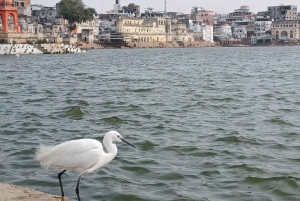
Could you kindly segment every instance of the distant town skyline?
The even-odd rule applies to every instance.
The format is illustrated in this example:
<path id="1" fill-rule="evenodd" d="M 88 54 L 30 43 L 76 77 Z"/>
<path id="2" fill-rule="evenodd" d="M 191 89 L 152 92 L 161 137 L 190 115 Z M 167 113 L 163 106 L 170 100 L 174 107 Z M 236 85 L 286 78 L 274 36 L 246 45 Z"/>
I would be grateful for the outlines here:
<path id="1" fill-rule="evenodd" d="M 256 0 L 242 0 L 244 1 L 236 0 L 229 0 L 225 2 L 220 3 L 220 1 L 215 0 L 200 2 L 197 0 L 187 0 L 183 1 L 173 0 L 167 0 L 167 11 L 181 12 L 186 13 L 190 13 L 192 7 L 196 6 L 203 7 L 207 10 L 213 11 L 217 13 L 227 13 L 232 12 L 236 9 L 240 8 L 240 6 L 246 5 L 250 6 L 250 11 L 255 12 L 268 10 L 267 9 L 268 6 L 277 6 L 281 4 L 288 5 L 297 5 L 298 9 L 300 6 L 299 0 L 289 0 L 284 2 L 281 0 L 266 0 L 262 1 Z M 134 3 L 141 6 L 141 12 L 144 12 L 144 9 L 148 7 L 154 7 L 156 11 L 164 11 L 164 0 L 154 0 L 150 1 L 140 0 L 120 0 L 120 4 L 123 6 L 127 5 L 130 3 Z M 113 5 L 115 2 L 115 0 L 83 0 L 86 6 L 95 8 L 99 13 L 106 13 L 106 11 L 112 10 Z M 47 6 L 53 6 L 61 0 L 54 0 L 50 2 L 49 0 L 31 0 L 31 4 L 41 4 Z"/>

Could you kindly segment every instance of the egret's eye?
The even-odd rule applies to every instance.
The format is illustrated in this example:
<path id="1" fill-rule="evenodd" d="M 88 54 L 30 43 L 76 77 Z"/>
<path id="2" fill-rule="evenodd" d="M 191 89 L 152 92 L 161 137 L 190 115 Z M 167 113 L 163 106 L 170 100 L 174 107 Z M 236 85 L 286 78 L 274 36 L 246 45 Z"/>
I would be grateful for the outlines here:
<path id="1" fill-rule="evenodd" d="M 120 138 L 120 135 L 119 135 L 116 137 Z"/>

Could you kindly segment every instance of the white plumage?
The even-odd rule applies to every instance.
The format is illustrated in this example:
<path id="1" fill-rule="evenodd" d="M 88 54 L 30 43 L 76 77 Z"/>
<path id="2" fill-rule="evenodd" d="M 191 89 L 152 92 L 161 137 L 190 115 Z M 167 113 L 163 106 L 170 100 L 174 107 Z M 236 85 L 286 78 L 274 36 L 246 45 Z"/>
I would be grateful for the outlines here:
<path id="1" fill-rule="evenodd" d="M 79 189 L 78 189 L 81 176 L 84 173 L 90 173 L 94 171 L 108 163 L 113 160 L 117 153 L 117 146 L 112 142 L 124 142 L 134 147 L 136 147 L 125 140 L 117 131 L 111 131 L 106 133 L 103 140 L 103 144 L 107 150 L 107 154 L 103 149 L 103 145 L 98 141 L 93 139 L 84 139 L 68 141 L 58 145 L 54 146 L 42 146 L 37 150 L 36 154 L 36 158 L 44 168 L 52 168 L 64 170 L 64 171 L 58 174 L 59 181 L 61 189 L 62 197 L 64 199 L 64 194 L 61 182 L 61 176 L 64 172 L 68 170 L 76 172 L 79 174 L 76 191 L 79 200 L 80 200 L 79 193 Z"/>
<path id="2" fill-rule="evenodd" d="M 70 170 L 76 172 L 80 175 L 84 173 L 89 173 L 95 170 L 94 166 L 100 163 L 102 164 L 98 168 L 105 165 L 103 159 L 108 157 L 111 159 L 111 160 L 104 160 L 108 162 L 107 163 L 111 161 L 116 155 L 111 155 L 111 157 L 106 153 L 104 151 L 102 145 L 99 141 L 91 139 L 81 139 L 79 140 L 75 140 L 66 142 L 53 147 L 42 146 L 37 153 L 36 158 L 44 168 L 50 168 Z"/>

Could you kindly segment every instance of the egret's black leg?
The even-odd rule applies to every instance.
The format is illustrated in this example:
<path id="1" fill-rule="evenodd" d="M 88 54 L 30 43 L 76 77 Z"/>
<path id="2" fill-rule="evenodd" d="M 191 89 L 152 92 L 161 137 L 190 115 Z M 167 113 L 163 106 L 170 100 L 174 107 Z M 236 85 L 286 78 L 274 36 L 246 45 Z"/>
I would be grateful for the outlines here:
<path id="1" fill-rule="evenodd" d="M 62 197 L 64 197 L 64 193 L 62 185 L 61 178 L 62 174 L 66 172 L 66 170 L 63 171 L 58 174 L 58 177 L 60 185 Z"/>
<path id="2" fill-rule="evenodd" d="M 76 191 L 75 189 L 78 199 L 78 201 L 80 201 L 79 190 L 79 185 L 81 177 L 81 175 L 80 175 L 77 182 Z"/>

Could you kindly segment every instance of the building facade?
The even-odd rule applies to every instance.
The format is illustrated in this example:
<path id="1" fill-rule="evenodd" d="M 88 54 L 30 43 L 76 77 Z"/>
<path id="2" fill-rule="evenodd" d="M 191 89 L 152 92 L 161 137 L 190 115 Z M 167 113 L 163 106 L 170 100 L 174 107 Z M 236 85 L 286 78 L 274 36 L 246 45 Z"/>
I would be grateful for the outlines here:
<path id="1" fill-rule="evenodd" d="M 285 41 L 292 40 L 299 40 L 299 32 L 300 30 L 299 21 L 295 20 L 294 21 L 290 20 L 286 21 L 274 21 L 272 24 L 272 26 L 271 31 L 272 29 L 272 34 L 276 39 L 277 40 L 281 40 Z"/>
<path id="2" fill-rule="evenodd" d="M 268 32 L 272 32 L 271 31 L 272 22 L 268 20 L 259 20 L 257 19 L 254 23 L 254 36 L 260 36 L 264 35 Z"/>
<path id="3" fill-rule="evenodd" d="M 161 42 L 172 41 L 171 21 L 170 18 L 154 17 L 156 18 L 149 18 L 133 17 L 119 16 L 116 23 L 117 24 L 116 28 L 116 32 L 124 37 L 126 41 L 130 42 L 134 40 L 136 41 L 143 42 Z"/>
<path id="4" fill-rule="evenodd" d="M 203 27 L 202 25 L 203 39 L 204 41 L 208 41 L 212 43 L 214 42 L 213 37 L 213 26 L 208 25 L 204 25 Z"/>
<path id="5" fill-rule="evenodd" d="M 231 23 L 237 21 L 252 20 L 254 18 L 254 14 L 251 12 L 250 11 L 250 7 L 248 6 L 241 6 L 240 9 L 236 9 L 234 12 L 230 13 L 229 14 L 228 18 L 226 19 L 227 23 Z"/>
<path id="6" fill-rule="evenodd" d="M 193 34 L 193 32 L 191 30 L 187 29 L 187 27 L 185 23 L 172 23 L 172 41 L 177 41 L 175 42 L 181 41 L 185 42 L 186 41 L 190 42 L 194 41 Z"/>
<path id="7" fill-rule="evenodd" d="M 203 7 L 194 6 L 191 11 L 191 20 L 193 20 L 195 22 L 203 22 L 203 20 L 200 13 L 201 10 L 205 10 L 204 9 Z"/>
<path id="8" fill-rule="evenodd" d="M 217 35 L 221 35 L 228 36 L 230 39 L 232 36 L 232 30 L 231 26 L 230 26 L 226 24 L 224 25 L 214 26 L 214 34 Z"/>
<path id="9" fill-rule="evenodd" d="M 214 34 L 213 30 L 214 32 L 213 26 L 203 24 L 195 22 L 191 20 L 189 25 L 189 29 L 193 31 L 194 33 L 194 40 L 196 41 L 200 41 L 202 40 L 207 41 L 212 43 L 215 41 L 213 40 Z"/>
<path id="10" fill-rule="evenodd" d="M 57 7 L 45 7 L 41 5 L 33 5 L 31 6 L 32 14 L 33 18 L 37 21 L 41 23 L 50 22 L 54 22 L 57 15 L 56 8 Z"/>
<path id="11" fill-rule="evenodd" d="M 211 26 L 213 26 L 215 22 L 214 12 L 212 11 L 204 10 L 200 10 L 199 14 L 200 14 L 204 24 Z"/>
<path id="12" fill-rule="evenodd" d="M 95 36 L 99 35 L 99 31 L 101 19 L 100 21 L 99 16 L 98 14 L 95 14 L 93 20 L 80 23 L 77 23 L 76 26 L 76 30 L 77 34 L 81 34 L 81 40 L 87 42 L 94 42 L 96 37 Z"/>
<path id="13" fill-rule="evenodd" d="M 239 39 L 246 38 L 247 36 L 247 31 L 245 27 L 240 27 L 235 29 L 234 28 L 233 37 L 235 39 Z"/>
<path id="14" fill-rule="evenodd" d="M 297 6 L 295 5 L 282 5 L 280 6 L 272 6 L 268 7 L 268 14 L 272 20 L 273 19 L 274 21 L 285 20 L 297 20 Z"/>

